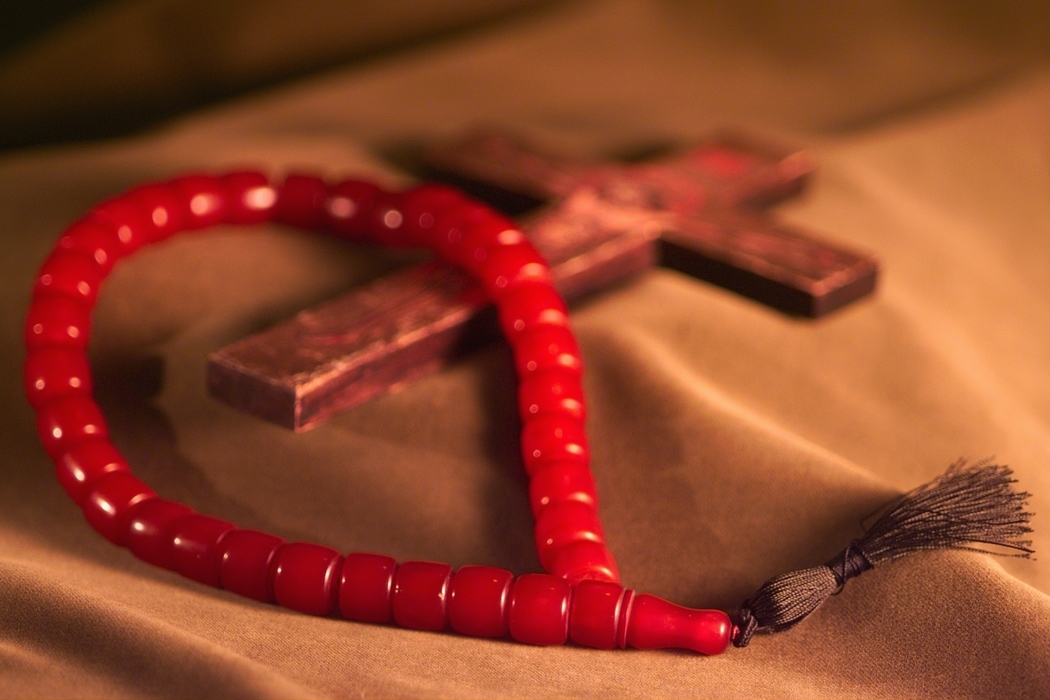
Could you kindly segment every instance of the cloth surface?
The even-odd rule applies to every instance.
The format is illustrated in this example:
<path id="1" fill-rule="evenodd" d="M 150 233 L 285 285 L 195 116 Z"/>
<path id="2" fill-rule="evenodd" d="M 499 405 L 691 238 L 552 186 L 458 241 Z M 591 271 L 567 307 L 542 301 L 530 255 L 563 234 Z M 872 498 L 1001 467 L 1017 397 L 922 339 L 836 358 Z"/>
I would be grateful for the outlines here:
<path id="1" fill-rule="evenodd" d="M 781 220 L 877 254 L 884 268 L 876 295 L 818 321 L 791 318 L 677 273 L 658 269 L 573 309 L 585 361 L 589 433 L 607 538 L 627 585 L 690 606 L 733 610 L 769 576 L 825 561 L 861 532 L 860 520 L 894 496 L 934 477 L 960 456 L 1009 463 L 1032 498 L 1036 550 L 1045 553 L 1050 454 L 1050 104 L 1045 16 L 1026 6 L 884 4 L 850 9 L 818 2 L 796 16 L 786 4 L 710 5 L 639 0 L 559 4 L 444 42 L 404 50 L 179 120 L 150 134 L 118 141 L 10 153 L 0 158 L 0 395 L 4 408 L 0 494 L 0 693 L 6 697 L 549 697 L 1050 697 L 1050 563 L 956 552 L 922 553 L 862 575 L 796 629 L 708 659 L 687 653 L 544 648 L 309 617 L 208 588 L 143 563 L 95 534 L 55 481 L 21 388 L 22 324 L 35 271 L 63 228 L 93 204 L 144 180 L 252 164 L 277 172 L 304 166 L 335 176 L 358 172 L 393 184 L 409 181 L 383 154 L 483 122 L 505 123 L 569 152 L 597 155 L 656 140 L 687 144 L 726 124 L 809 147 L 821 166 L 808 197 L 776 208 Z M 415 559 L 503 566 L 519 573 L 539 570 L 517 444 L 513 373 L 507 348 L 496 344 L 439 373 L 296 436 L 208 398 L 203 373 L 208 352 L 408 261 L 403 253 L 354 247 L 276 227 L 183 235 L 121 263 L 103 290 L 93 325 L 91 350 L 100 401 L 115 439 L 139 475 L 160 493 L 204 512 L 288 538 Z"/>

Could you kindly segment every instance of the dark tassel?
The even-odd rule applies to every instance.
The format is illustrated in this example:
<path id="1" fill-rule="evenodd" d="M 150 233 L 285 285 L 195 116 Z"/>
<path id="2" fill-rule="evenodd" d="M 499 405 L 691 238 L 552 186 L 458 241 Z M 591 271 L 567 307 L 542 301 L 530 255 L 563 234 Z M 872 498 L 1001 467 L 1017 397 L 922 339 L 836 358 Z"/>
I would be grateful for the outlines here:
<path id="1" fill-rule="evenodd" d="M 774 633 L 789 629 L 809 615 L 826 599 L 840 590 L 846 581 L 873 567 L 920 550 L 953 549 L 1005 554 L 974 545 L 1001 547 L 1017 551 L 1009 556 L 1028 558 L 1033 553 L 1030 540 L 1019 539 L 1032 531 L 1028 524 L 1032 514 L 1024 511 L 1030 494 L 1013 490 L 1012 472 L 1008 467 L 991 464 L 987 460 L 968 466 L 961 460 L 951 466 L 944 475 L 896 499 L 862 537 L 849 544 L 844 551 L 823 565 L 781 575 L 769 580 L 740 608 L 734 646 L 745 647 L 755 633 Z"/>

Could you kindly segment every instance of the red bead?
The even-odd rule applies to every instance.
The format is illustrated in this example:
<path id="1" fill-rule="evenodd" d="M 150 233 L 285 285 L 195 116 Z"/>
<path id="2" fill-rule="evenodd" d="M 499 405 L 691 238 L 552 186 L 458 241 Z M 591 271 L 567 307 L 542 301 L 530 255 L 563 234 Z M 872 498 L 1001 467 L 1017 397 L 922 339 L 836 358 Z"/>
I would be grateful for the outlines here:
<path id="1" fill-rule="evenodd" d="M 563 645 L 568 637 L 569 614 L 572 589 L 565 580 L 544 574 L 524 574 L 515 581 L 512 589 L 508 617 L 509 631 L 512 638 L 519 642 L 537 645 Z"/>
<path id="2" fill-rule="evenodd" d="M 87 306 L 71 298 L 58 296 L 34 298 L 28 312 L 25 330 L 25 344 L 30 350 L 49 345 L 58 345 L 82 349 L 86 347 L 90 332 L 90 313 Z"/>
<path id="3" fill-rule="evenodd" d="M 136 506 L 142 502 L 156 497 L 155 492 L 127 471 L 112 471 L 96 479 L 91 485 L 82 504 L 82 508 L 86 519 L 93 528 L 113 543 L 123 546 L 126 541 L 127 530 L 126 523 Z"/>
<path id="4" fill-rule="evenodd" d="M 682 607 L 648 594 L 634 595 L 627 618 L 624 644 L 639 649 L 683 648 L 709 655 L 720 653 L 726 649 L 732 637 L 733 625 L 728 615 L 719 610 L 696 610 Z"/>
<path id="5" fill-rule="evenodd" d="M 399 566 L 394 577 L 392 608 L 394 621 L 400 626 L 415 629 L 438 631 L 445 629 L 448 623 L 447 612 L 448 591 L 452 570 L 448 564 L 422 561 L 406 561 Z"/>
<path id="6" fill-rule="evenodd" d="M 583 581 L 574 587 L 569 626 L 569 636 L 574 643 L 584 646 L 603 649 L 613 649 L 621 646 L 618 633 L 620 629 L 622 613 L 626 612 L 624 605 L 627 591 L 619 584 L 601 581 Z"/>
<path id="7" fill-rule="evenodd" d="M 439 215 L 451 207 L 465 200 L 459 191 L 446 185 L 427 183 L 404 192 L 401 196 L 401 211 L 404 217 L 403 234 L 405 241 L 424 247 L 432 247 L 433 232 Z"/>
<path id="8" fill-rule="evenodd" d="M 178 503 L 159 498 L 154 498 L 148 500 L 133 512 L 127 523 L 125 537 L 125 544 L 134 555 L 145 562 L 171 570 L 171 552 L 174 529 L 182 519 L 194 513 L 193 509 Z"/>
<path id="9" fill-rule="evenodd" d="M 566 328 L 554 326 L 540 326 L 513 339 L 512 344 L 518 376 L 523 379 L 534 373 L 559 368 L 582 373 L 582 359 L 579 348 L 571 331 Z"/>
<path id="10" fill-rule="evenodd" d="M 271 219 L 277 202 L 277 193 L 263 173 L 252 171 L 227 173 L 219 178 L 226 195 L 227 205 L 225 219 L 228 224 L 247 225 L 265 223 Z"/>
<path id="11" fill-rule="evenodd" d="M 517 225 L 509 219 L 490 210 L 486 216 L 465 226 L 462 239 L 453 261 L 474 274 L 478 273 L 482 266 L 495 251 L 508 247 L 518 247 L 526 241 L 525 236 Z"/>
<path id="12" fill-rule="evenodd" d="M 563 299 L 551 285 L 543 283 L 533 283 L 518 286 L 501 297 L 498 307 L 499 321 L 505 337 L 512 339 L 525 332 L 540 326 L 558 326 L 565 327 L 569 325 L 568 312 Z"/>
<path id="13" fill-rule="evenodd" d="M 325 225 L 338 236 L 352 240 L 363 240 L 367 233 L 367 222 L 371 216 L 374 201 L 382 191 L 377 185 L 365 181 L 350 179 L 339 182 L 330 188 L 325 205 Z"/>
<path id="14" fill-rule="evenodd" d="M 580 540 L 566 545 L 555 552 L 549 572 L 574 584 L 584 580 L 595 580 L 619 582 L 620 578 L 618 567 L 612 554 L 604 543 L 590 540 Z"/>
<path id="15" fill-rule="evenodd" d="M 400 194 L 390 192 L 380 191 L 373 202 L 370 214 L 365 221 L 365 236 L 368 241 L 386 247 L 403 247 L 415 245 L 415 241 L 407 240 L 403 232 L 404 216 L 402 209 L 402 199 Z"/>
<path id="16" fill-rule="evenodd" d="M 74 445 L 60 455 L 55 461 L 57 478 L 64 490 L 78 506 L 82 506 L 88 491 L 99 477 L 114 471 L 128 472 L 129 468 L 123 457 L 106 438 L 94 438 L 82 441 Z"/>
<path id="17" fill-rule="evenodd" d="M 597 499 L 596 486 L 590 470 L 585 463 L 575 460 L 547 462 L 531 476 L 529 487 L 530 504 L 534 517 L 538 517 L 545 508 L 554 504 L 573 501 L 579 502 L 591 508 L 597 508 Z"/>
<path id="18" fill-rule="evenodd" d="M 108 430 L 103 417 L 96 403 L 87 394 L 68 394 L 49 401 L 37 409 L 37 429 L 45 451 L 54 459 L 79 441 L 88 438 L 108 437 Z"/>
<path id="19" fill-rule="evenodd" d="M 95 261 L 104 275 L 108 274 L 117 260 L 127 252 L 126 247 L 121 241 L 115 231 L 90 219 L 80 221 L 72 225 L 58 240 L 55 247 L 55 251 L 76 252 L 83 253 Z"/>
<path id="20" fill-rule="evenodd" d="M 503 296 L 520 285 L 532 283 L 553 284 L 553 278 L 548 264 L 529 242 L 523 242 L 517 245 L 500 246 L 491 249 L 488 255 L 476 268 L 476 277 L 491 299 L 498 301 Z"/>
<path id="21" fill-rule="evenodd" d="M 522 379 L 519 384 L 518 393 L 519 414 L 523 421 L 530 421 L 532 417 L 551 413 L 567 415 L 580 421 L 585 420 L 585 405 L 581 377 L 575 370 L 558 368 L 534 373 Z"/>
<path id="22" fill-rule="evenodd" d="M 551 571 L 556 554 L 567 545 L 579 541 L 591 541 L 604 543 L 604 535 L 600 521 L 594 508 L 576 501 L 570 501 L 548 506 L 536 520 L 535 531 L 535 541 L 539 558 L 545 570 Z"/>
<path id="23" fill-rule="evenodd" d="M 82 252 L 76 251 L 65 251 L 60 249 L 54 252 L 43 264 L 36 279 L 33 292 L 35 297 L 46 296 L 52 294 L 71 298 L 89 307 L 95 303 L 103 277 L 102 270 L 93 258 Z"/>
<path id="24" fill-rule="evenodd" d="M 146 238 L 151 242 L 159 242 L 182 230 L 184 223 L 183 213 L 184 207 L 178 195 L 168 184 L 155 183 L 141 186 L 130 191 L 127 196 L 132 203 L 139 207 L 147 227 Z"/>
<path id="25" fill-rule="evenodd" d="M 521 436 L 521 445 L 525 471 L 531 477 L 542 465 L 557 461 L 575 461 L 589 464 L 590 454 L 583 422 L 566 414 L 549 413 L 526 419 Z"/>
<path id="26" fill-rule="evenodd" d="M 74 393 L 92 394 L 92 378 L 88 361 L 82 350 L 58 346 L 36 348 L 30 351 L 26 358 L 23 377 L 27 397 L 31 406 L 37 408 L 59 395 Z"/>
<path id="27" fill-rule="evenodd" d="M 253 530 L 244 530 L 236 529 L 226 534 L 218 545 L 216 556 L 219 562 L 219 579 L 221 587 L 237 594 L 264 602 L 274 602 L 271 573 L 277 551 L 286 543 L 283 539 L 269 534 Z"/>
<path id="28" fill-rule="evenodd" d="M 465 199 L 459 202 L 451 204 L 437 216 L 430 241 L 430 246 L 442 260 L 451 264 L 460 265 L 470 257 L 463 251 L 462 246 L 466 232 L 473 226 L 490 219 L 495 215 L 490 208 L 473 201 Z"/>
<path id="29" fill-rule="evenodd" d="M 345 619 L 382 624 L 392 621 L 392 604 L 393 584 L 397 563 L 392 557 L 368 553 L 349 553 L 345 559 L 340 581 L 339 600 L 339 612 Z"/>
<path id="30" fill-rule="evenodd" d="M 273 567 L 273 590 L 276 601 L 279 605 L 308 614 L 323 616 L 331 615 L 335 610 L 339 587 L 339 581 L 343 558 L 336 550 L 316 544 L 304 543 L 289 543 L 278 549 Z"/>
<path id="31" fill-rule="evenodd" d="M 151 241 L 152 222 L 147 220 L 141 208 L 126 195 L 105 202 L 93 209 L 85 218 L 92 224 L 100 226 L 113 234 L 119 242 L 113 252 L 117 258 L 136 251 Z"/>
<path id="32" fill-rule="evenodd" d="M 219 179 L 209 175 L 188 175 L 177 178 L 170 183 L 170 187 L 176 194 L 181 205 L 179 217 L 183 222 L 183 230 L 196 230 L 223 223 L 227 214 L 227 193 Z"/>
<path id="33" fill-rule="evenodd" d="M 220 586 L 219 577 L 219 563 L 217 555 L 218 545 L 226 534 L 235 529 L 231 523 L 209 516 L 194 514 L 180 520 L 174 528 L 171 543 L 171 569 L 186 577 L 204 584 L 216 587 Z"/>
<path id="34" fill-rule="evenodd" d="M 287 225 L 312 230 L 320 229 L 325 221 L 325 203 L 328 196 L 328 185 L 321 177 L 304 174 L 289 174 L 277 190 L 278 194 L 273 220 Z"/>
<path id="35" fill-rule="evenodd" d="M 511 572 L 503 569 L 485 566 L 465 566 L 456 571 L 450 589 L 448 607 L 449 622 L 452 629 L 459 633 L 472 636 L 496 638 L 506 636 L 508 629 L 507 614 L 511 588 L 514 578 Z"/>

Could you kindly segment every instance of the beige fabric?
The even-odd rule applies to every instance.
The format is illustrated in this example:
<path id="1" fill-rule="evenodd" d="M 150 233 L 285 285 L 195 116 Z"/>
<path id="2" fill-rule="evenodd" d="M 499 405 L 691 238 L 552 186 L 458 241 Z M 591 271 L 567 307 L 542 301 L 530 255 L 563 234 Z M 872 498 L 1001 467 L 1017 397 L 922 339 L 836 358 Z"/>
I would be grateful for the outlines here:
<path id="1" fill-rule="evenodd" d="M 606 533 L 628 585 L 689 605 L 732 609 L 771 574 L 824 561 L 859 532 L 859 521 L 885 500 L 934 476 L 957 458 L 991 455 L 1012 465 L 1040 515 L 1050 499 L 1050 324 L 1050 73 L 1043 57 L 1048 37 L 1042 9 L 895 5 L 859 9 L 816 3 L 798 16 L 787 3 L 698 8 L 689 3 L 619 0 L 559 5 L 444 44 L 424 46 L 185 119 L 153 134 L 117 142 L 9 154 L 0 159 L 0 317 L 4 453 L 0 481 L 0 694 L 10 697 L 65 696 L 292 697 L 336 696 L 1043 697 L 1050 695 L 1050 564 L 961 553 L 924 554 L 866 573 L 795 630 L 710 659 L 675 652 L 605 652 L 572 647 L 542 648 L 312 618 L 209 589 L 146 565 L 93 533 L 54 480 L 20 390 L 21 326 L 33 274 L 63 226 L 96 201 L 146 179 L 249 163 L 278 170 L 302 166 L 403 180 L 379 154 L 482 121 L 503 121 L 575 152 L 596 153 L 656 139 L 688 142 L 721 125 L 745 126 L 813 148 L 822 170 L 809 197 L 778 210 L 783 219 L 879 254 L 885 272 L 876 297 L 817 322 L 793 319 L 673 272 L 656 271 L 579 307 L 573 316 L 585 355 L 591 441 Z M 449 370 L 297 436 L 210 401 L 204 388 L 204 357 L 214 348 L 404 262 L 403 254 L 352 247 L 275 229 L 220 231 L 173 240 L 120 265 L 103 292 L 92 332 L 98 394 L 116 440 L 142 477 L 163 495 L 246 526 L 349 550 L 537 571 L 516 440 L 512 373 L 505 347 L 490 347 Z M 1047 551 L 1045 516 L 1035 517 L 1037 550 Z"/>

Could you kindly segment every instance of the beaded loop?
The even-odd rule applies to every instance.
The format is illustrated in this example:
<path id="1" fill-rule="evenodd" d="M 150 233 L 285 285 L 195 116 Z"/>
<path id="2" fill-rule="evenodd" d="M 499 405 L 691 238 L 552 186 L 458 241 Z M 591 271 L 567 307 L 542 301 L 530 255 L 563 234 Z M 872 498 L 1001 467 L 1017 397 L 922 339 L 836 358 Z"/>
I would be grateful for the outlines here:
<path id="1" fill-rule="evenodd" d="M 260 172 L 238 171 L 221 175 L 193 174 L 141 186 L 99 205 L 64 232 L 36 278 L 26 321 L 24 383 L 44 448 L 55 462 L 58 480 L 95 529 L 142 560 L 206 584 L 313 615 L 340 615 L 346 619 L 429 630 L 447 629 L 479 637 L 504 637 L 539 646 L 573 642 L 603 648 L 680 646 L 711 654 L 725 649 L 733 626 L 721 611 L 693 611 L 621 588 L 615 560 L 604 543 L 585 432 L 581 357 L 562 298 L 554 288 L 550 268 L 514 222 L 448 186 L 427 184 L 393 193 L 367 181 L 348 179 L 332 184 L 313 174 L 292 174 L 275 186 Z M 377 554 L 340 552 L 317 544 L 288 542 L 273 535 L 245 529 L 164 499 L 132 475 L 124 459 L 109 440 L 106 422 L 91 396 L 92 380 L 85 351 L 90 333 L 90 313 L 105 277 L 121 258 L 182 231 L 198 231 L 218 224 L 251 225 L 269 222 L 325 230 L 341 238 L 397 246 L 423 246 L 472 275 L 495 304 L 518 371 L 524 466 L 529 478 L 538 554 L 549 574 L 514 575 L 504 569 L 413 561 L 398 564 L 393 558 Z M 645 615 L 631 617 L 632 600 L 645 600 Z"/>

